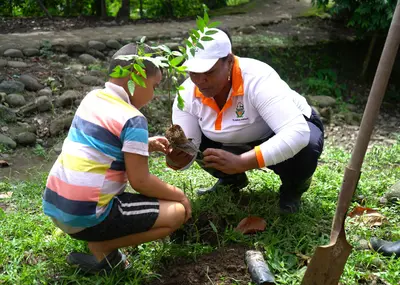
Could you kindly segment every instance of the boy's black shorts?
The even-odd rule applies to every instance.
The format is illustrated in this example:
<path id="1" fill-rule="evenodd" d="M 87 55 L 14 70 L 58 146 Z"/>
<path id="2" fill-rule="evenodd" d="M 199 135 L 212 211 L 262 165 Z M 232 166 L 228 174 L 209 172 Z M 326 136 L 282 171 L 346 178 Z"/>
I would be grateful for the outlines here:
<path id="1" fill-rule="evenodd" d="M 112 208 L 108 216 L 100 224 L 87 228 L 82 231 L 69 235 L 72 237 L 79 240 L 90 241 L 103 241 L 110 240 L 134 234 L 148 231 L 152 228 L 159 215 L 159 203 L 158 199 L 144 196 L 139 194 L 127 193 L 122 194 L 114 197 Z"/>

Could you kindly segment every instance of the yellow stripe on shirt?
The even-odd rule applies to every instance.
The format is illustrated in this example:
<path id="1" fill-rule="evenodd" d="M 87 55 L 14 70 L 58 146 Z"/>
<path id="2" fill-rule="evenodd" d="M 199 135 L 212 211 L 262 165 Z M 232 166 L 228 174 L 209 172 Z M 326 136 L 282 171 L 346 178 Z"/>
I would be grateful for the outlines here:
<path id="1" fill-rule="evenodd" d="M 68 154 L 63 153 L 59 158 L 59 162 L 64 168 L 76 171 L 83 172 L 87 172 L 106 175 L 105 174 L 108 169 L 109 169 L 110 165 L 108 164 L 102 164 L 93 160 L 92 160 L 85 158 L 75 156 Z"/>

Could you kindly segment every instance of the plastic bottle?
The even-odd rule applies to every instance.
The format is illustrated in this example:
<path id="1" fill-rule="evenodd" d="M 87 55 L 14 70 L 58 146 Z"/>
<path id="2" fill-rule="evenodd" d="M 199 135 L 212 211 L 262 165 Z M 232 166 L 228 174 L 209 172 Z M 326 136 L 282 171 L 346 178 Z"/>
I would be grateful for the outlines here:
<path id="1" fill-rule="evenodd" d="M 259 251 L 252 250 L 248 250 L 247 252 L 246 250 L 245 258 L 249 273 L 250 273 L 252 281 L 258 285 L 269 284 L 275 284 L 275 280 L 273 275 L 269 269 L 268 266 L 265 261 L 261 252 Z"/>

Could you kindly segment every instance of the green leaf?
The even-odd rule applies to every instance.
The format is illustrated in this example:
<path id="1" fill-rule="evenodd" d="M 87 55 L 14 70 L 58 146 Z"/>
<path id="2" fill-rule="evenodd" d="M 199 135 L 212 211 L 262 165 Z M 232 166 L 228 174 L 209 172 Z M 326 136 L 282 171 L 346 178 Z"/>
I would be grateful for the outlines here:
<path id="1" fill-rule="evenodd" d="M 137 75 L 133 73 L 131 74 L 132 76 L 132 78 L 135 83 L 144 88 L 146 87 L 145 83 L 142 77 L 140 77 Z"/>
<path id="2" fill-rule="evenodd" d="M 216 227 L 212 221 L 209 221 L 210 225 L 212 229 L 215 233 L 218 233 L 218 231 Z"/>
<path id="3" fill-rule="evenodd" d="M 158 49 L 163 51 L 169 54 L 171 53 L 171 52 L 170 48 L 165 45 L 158 45 L 160 46 L 152 47 L 154 49 Z"/>
<path id="4" fill-rule="evenodd" d="M 196 21 L 198 29 L 199 30 L 203 33 L 204 31 L 205 25 L 206 27 L 204 20 L 200 17 L 198 17 Z"/>
<path id="5" fill-rule="evenodd" d="M 191 30 L 191 34 L 195 36 L 195 38 L 198 38 L 196 39 L 200 38 L 200 34 L 197 30 L 193 29 Z"/>
<path id="6" fill-rule="evenodd" d="M 193 57 L 195 56 L 195 48 L 191 48 L 190 51 Z"/>
<path id="7" fill-rule="evenodd" d="M 213 39 L 213 38 L 208 36 L 204 36 L 200 39 L 203 41 L 212 41 Z"/>
<path id="8" fill-rule="evenodd" d="M 178 91 L 182 91 L 185 90 L 184 85 L 183 87 L 182 85 L 177 88 Z"/>
<path id="9" fill-rule="evenodd" d="M 131 80 L 129 80 L 128 83 L 128 89 L 130 93 L 131 96 L 133 96 L 135 88 L 135 85 L 133 81 Z"/>
<path id="10" fill-rule="evenodd" d="M 128 67 L 124 68 L 123 68 L 119 65 L 114 68 L 112 74 L 111 72 L 110 77 L 115 78 L 122 78 L 128 76 L 130 72 L 129 73 Z"/>
<path id="11" fill-rule="evenodd" d="M 215 30 L 209 30 L 204 33 L 207 35 L 212 35 L 218 33 L 218 31 L 214 29 Z"/>
<path id="12" fill-rule="evenodd" d="M 180 110 L 183 110 L 184 108 L 184 104 L 185 102 L 181 95 L 178 93 L 178 97 L 177 98 L 178 102 L 177 105 Z"/>
<path id="13" fill-rule="evenodd" d="M 175 67 L 176 70 L 181 73 L 185 73 L 187 67 L 185 66 L 178 66 L 180 67 Z"/>
<path id="14" fill-rule="evenodd" d="M 197 42 L 196 46 L 199 48 L 204 50 L 204 46 L 199 42 Z"/>
<path id="15" fill-rule="evenodd" d="M 184 55 L 180 52 L 178 51 L 174 51 L 173 50 L 172 55 L 178 57 L 182 56 Z"/>
<path id="16" fill-rule="evenodd" d="M 170 65 L 175 66 L 179 65 L 184 59 L 184 57 L 182 56 L 178 57 L 176 57 L 170 61 Z"/>
<path id="17" fill-rule="evenodd" d="M 144 36 L 140 39 L 140 43 L 144 43 L 146 39 L 146 36 Z"/>
<path id="18" fill-rule="evenodd" d="M 206 10 L 204 10 L 204 21 L 206 26 L 209 22 L 209 18 L 208 14 Z"/>
<path id="19" fill-rule="evenodd" d="M 184 41 L 186 45 L 190 48 L 194 47 L 193 46 L 193 45 L 190 41 L 186 39 L 185 41 Z"/>
<path id="20" fill-rule="evenodd" d="M 147 78 L 147 76 L 144 69 L 138 64 L 134 64 L 134 67 L 137 72 L 144 78 Z"/>
<path id="21" fill-rule="evenodd" d="M 220 21 L 216 21 L 214 22 L 213 22 L 210 24 L 208 26 L 209 29 L 215 28 L 221 24 L 221 22 Z"/>

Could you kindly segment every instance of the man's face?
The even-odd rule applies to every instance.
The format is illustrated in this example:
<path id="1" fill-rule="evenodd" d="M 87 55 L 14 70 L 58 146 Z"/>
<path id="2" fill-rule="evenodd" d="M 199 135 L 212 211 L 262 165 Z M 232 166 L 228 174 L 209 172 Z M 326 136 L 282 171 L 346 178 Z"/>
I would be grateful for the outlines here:
<path id="1" fill-rule="evenodd" d="M 220 93 L 225 86 L 228 82 L 228 76 L 230 71 L 229 68 L 229 58 L 225 59 L 226 60 L 219 59 L 213 67 L 208 71 L 204 73 L 199 73 L 189 72 L 189 75 L 192 81 L 199 89 L 202 94 L 206 97 L 212 98 L 213 97 Z"/>

